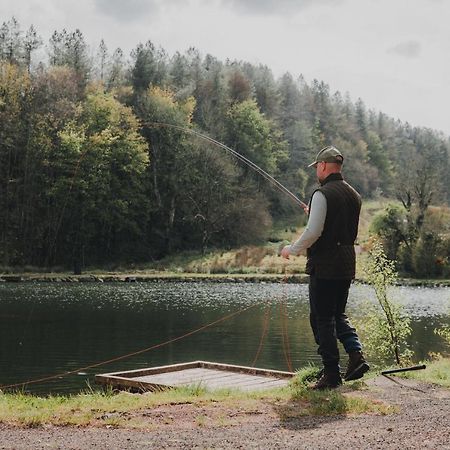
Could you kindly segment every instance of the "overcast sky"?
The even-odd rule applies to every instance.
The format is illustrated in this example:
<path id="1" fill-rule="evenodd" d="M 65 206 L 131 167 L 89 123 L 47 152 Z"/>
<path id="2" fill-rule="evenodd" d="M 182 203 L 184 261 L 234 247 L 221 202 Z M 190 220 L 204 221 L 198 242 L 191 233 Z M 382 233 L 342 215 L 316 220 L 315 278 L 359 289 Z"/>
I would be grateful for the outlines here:
<path id="1" fill-rule="evenodd" d="M 171 55 L 176 51 L 183 52 L 193 45 L 204 55 L 210 53 L 223 61 L 227 58 L 265 64 L 269 66 L 277 77 L 288 71 L 295 76 L 303 74 L 308 81 L 316 78 L 328 83 L 332 91 L 349 92 L 354 101 L 360 96 L 367 106 L 412 124 L 439 129 L 450 135 L 449 107 L 450 103 L 450 1 L 443 0 L 75 0 L 0 0 L 1 22 L 15 16 L 25 30 L 33 23 L 46 43 L 54 30 L 81 30 L 92 47 L 96 47 L 102 37 L 111 51 L 120 46 L 126 54 L 138 43 L 149 40 L 165 49 Z"/>

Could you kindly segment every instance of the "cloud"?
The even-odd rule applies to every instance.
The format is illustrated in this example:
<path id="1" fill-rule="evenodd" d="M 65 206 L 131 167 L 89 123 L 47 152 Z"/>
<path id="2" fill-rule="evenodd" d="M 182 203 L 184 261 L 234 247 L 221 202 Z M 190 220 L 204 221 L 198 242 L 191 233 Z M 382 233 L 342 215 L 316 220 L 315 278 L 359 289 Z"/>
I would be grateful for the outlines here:
<path id="1" fill-rule="evenodd" d="M 228 5 L 237 10 L 244 13 L 268 15 L 276 14 L 281 15 L 290 13 L 294 13 L 306 8 L 316 6 L 336 6 L 342 4 L 344 0 L 220 0 L 220 3 L 224 6 L 228 6 Z"/>
<path id="2" fill-rule="evenodd" d="M 161 0 L 126 0 L 128 1 L 120 0 L 94 0 L 95 8 L 101 13 L 112 17 L 121 22 L 133 21 L 140 18 L 144 15 L 150 14 L 154 15 L 158 14 L 162 4 Z"/>
<path id="3" fill-rule="evenodd" d="M 421 50 L 421 45 L 419 41 L 409 40 L 411 41 L 402 42 L 392 47 L 387 50 L 388 53 L 401 56 L 407 58 L 416 58 L 420 56 Z"/>

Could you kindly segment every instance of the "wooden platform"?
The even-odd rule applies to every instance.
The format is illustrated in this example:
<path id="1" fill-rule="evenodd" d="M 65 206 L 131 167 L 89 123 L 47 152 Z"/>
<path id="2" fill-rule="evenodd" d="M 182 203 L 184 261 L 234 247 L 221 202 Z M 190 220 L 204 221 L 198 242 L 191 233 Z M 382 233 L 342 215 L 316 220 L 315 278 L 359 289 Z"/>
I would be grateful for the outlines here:
<path id="1" fill-rule="evenodd" d="M 295 373 L 224 364 L 201 361 L 192 362 L 121 372 L 102 374 L 96 375 L 95 382 L 121 389 L 130 389 L 142 391 L 151 391 L 186 386 L 200 386 L 209 390 L 220 389 L 236 389 L 248 391 L 269 389 L 279 387 L 286 386 Z"/>

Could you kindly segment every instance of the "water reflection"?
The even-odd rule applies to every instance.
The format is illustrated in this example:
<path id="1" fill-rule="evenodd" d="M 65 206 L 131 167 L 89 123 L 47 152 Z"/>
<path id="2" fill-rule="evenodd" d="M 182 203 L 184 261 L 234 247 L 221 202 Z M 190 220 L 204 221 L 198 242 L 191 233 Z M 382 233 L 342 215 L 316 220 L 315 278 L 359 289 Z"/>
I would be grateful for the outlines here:
<path id="1" fill-rule="evenodd" d="M 138 368 L 200 359 L 246 365 L 250 365 L 254 359 L 260 342 L 264 321 L 265 301 L 272 300 L 268 333 L 258 361 L 258 366 L 283 370 L 287 368 L 283 351 L 281 319 L 278 302 L 286 302 L 292 364 L 297 368 L 311 362 L 319 362 L 308 321 L 307 286 L 290 284 L 181 283 L 93 283 L 67 284 L 29 283 L 0 285 L 0 384 L 7 384 L 72 370 L 142 349 L 178 336 L 247 306 L 257 304 L 254 308 L 206 330 L 156 350 L 98 368 L 87 370 L 87 375 L 74 375 L 48 383 L 30 386 L 34 392 L 71 392 L 80 390 L 94 373 Z M 430 351 L 442 351 L 442 342 L 433 334 L 433 329 L 449 321 L 450 289 L 395 288 L 395 294 L 414 317 L 412 342 L 419 357 L 423 357 Z M 348 307 L 350 315 L 364 316 L 364 300 L 374 301 L 372 291 L 367 286 L 354 285 Z"/>

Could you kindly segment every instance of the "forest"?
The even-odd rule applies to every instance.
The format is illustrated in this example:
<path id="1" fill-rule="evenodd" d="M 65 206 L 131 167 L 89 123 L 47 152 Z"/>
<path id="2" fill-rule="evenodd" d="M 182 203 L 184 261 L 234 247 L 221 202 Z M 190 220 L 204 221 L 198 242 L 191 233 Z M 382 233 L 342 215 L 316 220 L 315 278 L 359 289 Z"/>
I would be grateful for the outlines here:
<path id="1" fill-rule="evenodd" d="M 438 131 L 413 125 L 366 107 L 362 99 L 352 100 L 349 93 L 333 92 L 323 80 L 306 81 L 303 77 L 286 73 L 276 79 L 268 66 L 233 60 L 222 61 L 195 48 L 171 55 L 150 41 L 138 43 L 129 56 L 119 48 L 110 51 L 103 39 L 95 50 L 87 43 L 81 31 L 55 31 L 46 43 L 32 25 L 25 31 L 14 17 L 2 23 L 0 36 L 0 266 L 69 267 L 78 272 L 88 266 L 158 260 L 167 255 L 186 250 L 204 252 L 212 248 L 225 248 L 264 241 L 273 223 L 298 213 L 288 198 L 277 193 L 264 179 L 213 145 L 176 128 L 157 126 L 161 122 L 199 131 L 227 145 L 260 166 L 306 202 L 316 184 L 315 173 L 306 167 L 324 145 L 334 145 L 344 153 L 344 176 L 367 199 L 383 196 L 397 201 L 374 225 L 386 242 L 391 258 L 403 257 L 404 268 L 414 270 L 415 247 L 429 254 L 432 247 L 448 262 L 450 240 L 426 229 L 426 215 L 431 205 L 448 205 L 450 195 L 449 137 Z"/>

